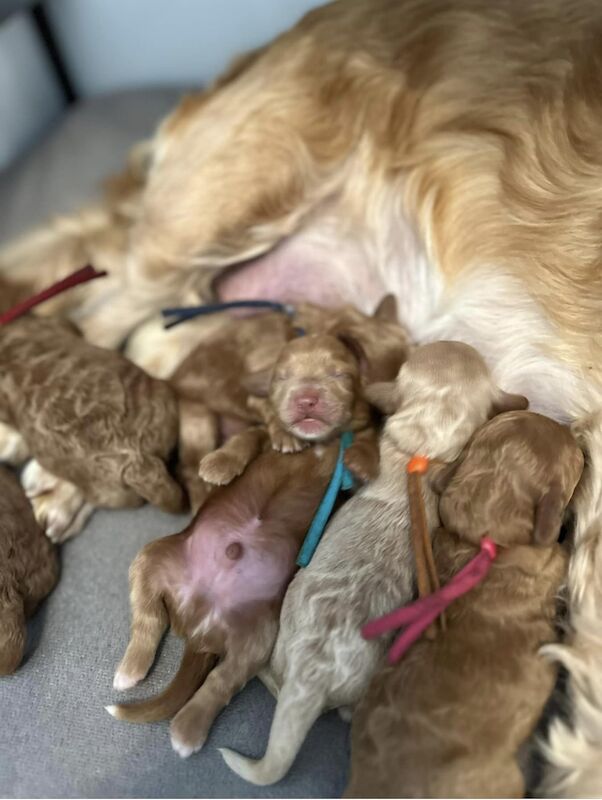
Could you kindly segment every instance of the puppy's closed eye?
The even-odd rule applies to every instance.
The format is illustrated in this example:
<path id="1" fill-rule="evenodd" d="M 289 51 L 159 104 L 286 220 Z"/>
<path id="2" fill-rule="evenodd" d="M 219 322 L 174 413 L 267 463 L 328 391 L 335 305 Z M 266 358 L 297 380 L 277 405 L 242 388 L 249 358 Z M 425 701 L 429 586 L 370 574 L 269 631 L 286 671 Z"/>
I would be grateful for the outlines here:
<path id="1" fill-rule="evenodd" d="M 353 377 L 351 370 L 342 368 L 338 369 L 334 368 L 329 370 L 326 374 L 327 377 L 333 379 L 349 379 Z"/>

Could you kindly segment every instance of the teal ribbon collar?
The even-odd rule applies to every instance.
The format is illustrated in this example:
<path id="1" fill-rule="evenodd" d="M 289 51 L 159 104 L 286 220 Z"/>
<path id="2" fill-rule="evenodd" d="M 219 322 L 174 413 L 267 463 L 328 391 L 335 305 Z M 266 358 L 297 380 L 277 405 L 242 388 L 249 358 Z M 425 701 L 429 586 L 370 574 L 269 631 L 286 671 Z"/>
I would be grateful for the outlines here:
<path id="1" fill-rule="evenodd" d="M 306 567 L 310 562 L 323 534 L 327 523 L 331 515 L 337 496 L 341 490 L 348 490 L 352 488 L 354 481 L 353 476 L 344 463 L 344 451 L 353 443 L 353 432 L 347 431 L 342 434 L 336 464 L 329 484 L 311 523 L 300 551 L 296 562 L 299 567 Z"/>

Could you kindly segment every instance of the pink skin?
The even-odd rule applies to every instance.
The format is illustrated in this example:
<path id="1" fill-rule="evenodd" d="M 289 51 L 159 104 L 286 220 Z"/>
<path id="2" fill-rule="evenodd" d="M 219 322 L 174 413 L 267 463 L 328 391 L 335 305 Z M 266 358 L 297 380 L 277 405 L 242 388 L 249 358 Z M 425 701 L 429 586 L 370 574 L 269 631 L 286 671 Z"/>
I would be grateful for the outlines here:
<path id="1" fill-rule="evenodd" d="M 332 424 L 328 406 L 319 387 L 309 385 L 302 388 L 293 393 L 288 402 L 288 416 L 289 426 L 296 432 L 304 436 L 312 437 L 322 435 L 329 431 Z"/>
<path id="2" fill-rule="evenodd" d="M 349 301 L 368 313 L 384 295 L 384 286 L 369 267 L 361 250 L 348 236 L 340 240 L 333 231 L 329 239 L 330 244 L 327 250 L 322 242 L 313 242 L 311 233 L 302 232 L 284 240 L 265 255 L 231 268 L 217 281 L 217 291 L 221 300 L 226 301 L 245 299 L 266 299 L 293 303 L 305 300 L 325 307 L 335 307 Z"/>
<path id="3" fill-rule="evenodd" d="M 286 413 L 283 417 L 283 422 L 295 433 L 299 436 L 311 440 L 326 436 L 331 430 L 336 421 L 332 416 L 336 416 L 331 408 L 329 403 L 320 386 L 311 384 L 306 384 L 292 393 L 287 402 Z"/>
<path id="4" fill-rule="evenodd" d="M 187 566 L 181 591 L 182 597 L 205 596 L 210 600 L 214 611 L 217 615 L 259 602 L 278 598 L 283 592 L 294 569 L 296 551 L 294 543 L 284 538 L 267 537 L 263 535 L 267 523 L 257 517 L 244 518 L 234 525 L 217 516 L 201 515 L 193 533 L 186 542 L 185 562 Z"/>

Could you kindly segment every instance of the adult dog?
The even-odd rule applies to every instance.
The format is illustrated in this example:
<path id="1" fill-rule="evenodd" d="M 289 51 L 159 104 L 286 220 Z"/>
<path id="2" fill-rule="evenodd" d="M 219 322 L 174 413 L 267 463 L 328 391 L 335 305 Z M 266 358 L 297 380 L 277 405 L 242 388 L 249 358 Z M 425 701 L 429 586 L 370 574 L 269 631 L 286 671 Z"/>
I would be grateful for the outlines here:
<path id="1" fill-rule="evenodd" d="M 585 418 L 602 405 L 602 8 L 598 0 L 368 0 L 341 0 L 316 10 L 273 43 L 240 59 L 212 88 L 186 100 L 160 127 L 153 141 L 139 152 L 130 174 L 95 215 L 76 216 L 15 245 L 0 257 L 6 269 L 20 269 L 24 281 L 36 269 L 34 283 L 44 282 L 71 246 L 88 242 L 84 224 L 90 225 L 97 265 L 114 270 L 111 279 L 79 292 L 77 319 L 93 342 L 115 345 L 137 321 L 186 296 L 302 298 L 326 304 L 344 299 L 370 311 L 386 290 L 397 295 L 401 320 L 419 343 L 442 338 L 463 340 L 482 351 L 504 389 L 529 396 L 531 407 L 563 421 Z M 597 498 L 589 491 L 590 504 L 576 524 L 576 568 L 571 571 L 574 646 L 564 653 L 576 680 L 570 681 L 574 719 L 556 729 L 549 757 L 556 766 L 550 785 L 556 793 L 578 794 L 602 786 L 602 651 L 591 593 L 602 592 L 593 580 L 602 554 Z M 599 433 L 600 417 L 584 427 L 586 444 Z M 111 244 L 104 264 L 102 235 Z"/>

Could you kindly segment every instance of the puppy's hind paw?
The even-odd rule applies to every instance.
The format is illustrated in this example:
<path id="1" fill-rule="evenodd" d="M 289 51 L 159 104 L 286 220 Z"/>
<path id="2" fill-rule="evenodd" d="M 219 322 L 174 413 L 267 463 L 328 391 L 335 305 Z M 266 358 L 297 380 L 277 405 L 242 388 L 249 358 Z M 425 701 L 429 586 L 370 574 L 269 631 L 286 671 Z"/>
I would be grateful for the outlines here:
<path id="1" fill-rule="evenodd" d="M 93 506 L 85 502 L 83 495 L 77 487 L 66 481 L 55 479 L 56 483 L 52 489 L 31 498 L 31 503 L 35 518 L 44 530 L 49 539 L 55 543 L 63 542 L 79 533 L 83 528 L 86 522 L 95 510 Z"/>
<path id="2" fill-rule="evenodd" d="M 233 454 L 219 451 L 215 451 L 205 456 L 200 462 L 198 475 L 206 482 L 211 485 L 225 485 L 229 483 L 243 472 L 245 467 L 244 461 L 238 458 Z"/>
<path id="3" fill-rule="evenodd" d="M 118 691 L 124 691 L 137 685 L 145 676 L 138 676 L 126 673 L 120 669 L 118 669 L 115 674 L 113 682 L 113 688 Z"/>
<path id="4" fill-rule="evenodd" d="M 191 747 L 180 742 L 172 734 L 171 741 L 173 750 L 183 759 L 190 757 L 195 751 L 195 749 Z"/>
<path id="5" fill-rule="evenodd" d="M 184 706 L 173 719 L 170 726 L 170 733 L 171 743 L 174 750 L 181 758 L 187 758 L 193 754 L 201 750 L 205 743 L 208 735 L 208 729 L 199 716 L 196 710 L 190 707 Z"/>
<path id="6" fill-rule="evenodd" d="M 59 484 L 60 479 L 42 467 L 37 460 L 32 459 L 26 465 L 21 474 L 21 483 L 27 497 L 31 499 L 47 493 L 53 490 Z"/>
<path id="7" fill-rule="evenodd" d="M 17 431 L 0 422 L 0 463 L 6 463 L 12 466 L 19 466 L 27 460 L 29 454 L 28 449 L 22 437 Z"/>

